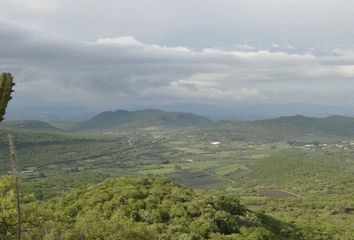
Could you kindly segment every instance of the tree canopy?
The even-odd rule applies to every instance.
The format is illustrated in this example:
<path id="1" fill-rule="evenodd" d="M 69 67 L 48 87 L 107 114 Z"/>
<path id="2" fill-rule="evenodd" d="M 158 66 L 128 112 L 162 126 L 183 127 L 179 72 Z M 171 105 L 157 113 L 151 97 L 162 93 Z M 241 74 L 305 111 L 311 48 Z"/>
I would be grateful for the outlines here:
<path id="1" fill-rule="evenodd" d="M 67 240 L 86 239 L 129 239 L 133 240 L 154 239 L 170 240 L 179 239 L 213 239 L 217 240 L 230 239 L 301 239 L 301 234 L 292 226 L 275 220 L 268 216 L 249 210 L 234 197 L 219 195 L 209 195 L 195 192 L 175 182 L 161 178 L 137 177 L 124 177 L 115 179 L 109 179 L 99 184 L 81 188 L 63 196 L 47 202 L 38 202 L 30 195 L 24 196 L 24 224 L 23 239 L 63 239 Z M 0 183 L 1 204 L 0 221 L 0 235 L 2 239 L 10 239 L 14 236 L 16 224 L 14 195 L 10 178 L 2 177 Z"/>

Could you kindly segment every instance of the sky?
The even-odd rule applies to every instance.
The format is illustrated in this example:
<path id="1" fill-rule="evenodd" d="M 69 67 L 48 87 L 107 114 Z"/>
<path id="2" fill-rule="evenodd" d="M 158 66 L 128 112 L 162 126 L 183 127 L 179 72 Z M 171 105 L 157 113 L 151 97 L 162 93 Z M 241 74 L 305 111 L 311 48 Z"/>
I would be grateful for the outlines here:
<path id="1" fill-rule="evenodd" d="M 111 109 L 138 104 L 152 105 L 183 102 L 204 103 L 240 103 L 255 104 L 274 103 L 278 104 L 295 103 L 319 104 L 354 108 L 354 1 L 348 0 L 195 0 L 0 0 L 0 71 L 13 73 L 17 86 L 12 105 L 25 107 L 66 106 L 81 106 Z"/>

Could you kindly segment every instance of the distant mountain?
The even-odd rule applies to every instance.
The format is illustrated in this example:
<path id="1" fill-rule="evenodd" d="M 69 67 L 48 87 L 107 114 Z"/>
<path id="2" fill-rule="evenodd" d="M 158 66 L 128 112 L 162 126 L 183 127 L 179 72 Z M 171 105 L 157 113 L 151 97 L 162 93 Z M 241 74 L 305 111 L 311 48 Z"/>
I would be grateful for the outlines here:
<path id="1" fill-rule="evenodd" d="M 122 130 L 132 130 L 153 127 L 193 127 L 201 131 L 218 137 L 223 136 L 230 139 L 243 139 L 258 140 L 266 142 L 270 142 L 288 140 L 311 140 L 318 139 L 337 140 L 354 138 L 354 118 L 350 117 L 335 115 L 323 118 L 302 116 L 304 115 L 288 116 L 264 120 L 246 121 L 223 121 L 213 122 L 207 118 L 190 113 L 176 112 L 169 112 L 158 110 L 148 109 L 149 110 L 126 111 L 128 110 L 107 111 L 99 114 L 88 120 L 80 122 L 54 122 L 51 124 L 44 122 L 35 120 L 5 121 L 0 124 L 0 128 L 20 129 L 36 131 L 55 131 L 60 129 L 67 131 L 93 131 L 119 129 Z"/>
<path id="2" fill-rule="evenodd" d="M 59 129 L 53 126 L 48 123 L 42 121 L 34 120 L 15 120 L 13 121 L 6 121 L 2 122 L 0 126 L 1 128 L 20 129 L 30 130 L 39 131 L 48 131 L 59 130 Z"/>
<path id="3" fill-rule="evenodd" d="M 314 117 L 325 117 L 335 115 L 354 116 L 354 109 L 341 106 L 329 106 L 320 104 L 298 103 L 277 104 L 269 103 L 254 104 L 243 102 L 222 102 L 212 102 L 194 103 L 190 102 L 182 103 L 138 105 L 125 105 L 124 109 L 131 111 L 149 109 L 158 109 L 170 112 L 189 112 L 214 120 L 231 120 L 244 121 L 268 119 L 286 116 L 302 115 Z M 98 106 L 69 106 L 65 105 L 41 106 L 17 106 L 14 101 L 7 112 L 6 119 L 12 120 L 33 119 L 52 122 L 55 121 L 83 121 L 94 116 L 99 112 L 103 111 L 108 107 Z M 114 106 L 112 107 L 119 108 L 124 106 Z"/>
<path id="4" fill-rule="evenodd" d="M 295 115 L 297 116 L 283 117 L 265 120 L 247 121 L 243 122 L 231 121 L 223 121 L 218 123 L 212 128 L 209 131 L 216 134 L 228 135 L 230 137 L 244 139 L 254 139 L 266 141 L 297 140 L 312 139 L 323 139 L 324 137 L 328 139 L 337 139 L 350 138 L 354 137 L 354 118 L 335 115 L 324 118 L 308 117 L 300 115 Z"/>
<path id="5" fill-rule="evenodd" d="M 300 115 L 289 117 L 284 117 L 268 120 L 259 121 L 257 122 L 269 127 L 272 126 L 280 128 L 286 128 L 289 130 L 317 134 L 327 134 L 341 136 L 354 136 L 354 118 L 350 117 L 335 115 L 324 118 L 307 117 Z"/>
<path id="6" fill-rule="evenodd" d="M 191 126 L 204 125 L 212 122 L 208 119 L 191 113 L 173 112 L 167 112 L 159 110 L 150 109 L 148 110 L 140 110 L 136 111 L 118 110 L 113 112 L 111 111 L 103 112 L 88 120 L 78 123 L 79 129 L 90 129 L 92 130 L 96 129 L 104 130 L 102 129 L 121 128 L 138 128 L 154 126 L 177 126 L 184 127 Z"/>
<path id="7" fill-rule="evenodd" d="M 30 119 L 49 122 L 56 121 L 82 121 L 87 119 L 95 115 L 96 113 L 101 111 L 94 108 L 87 107 L 81 106 L 56 105 L 52 106 L 53 105 L 47 106 L 19 106 L 15 104 L 11 104 L 11 106 L 8 110 L 6 114 L 6 120 L 23 120 Z"/>
<path id="8" fill-rule="evenodd" d="M 294 103 L 284 104 L 271 104 L 273 103 L 255 104 L 239 103 L 234 103 L 178 103 L 153 107 L 167 111 L 190 112 L 206 117 L 212 120 L 230 120 L 245 121 L 269 119 L 284 116 L 304 115 L 314 117 L 327 117 L 333 115 L 337 115 L 354 116 L 354 109 L 342 107 L 317 104 Z"/>

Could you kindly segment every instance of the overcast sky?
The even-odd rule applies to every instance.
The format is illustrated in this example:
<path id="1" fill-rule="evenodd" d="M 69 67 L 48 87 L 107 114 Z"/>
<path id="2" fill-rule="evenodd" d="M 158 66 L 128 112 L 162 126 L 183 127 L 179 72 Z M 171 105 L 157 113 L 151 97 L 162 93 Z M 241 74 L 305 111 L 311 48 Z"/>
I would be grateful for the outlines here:
<path id="1" fill-rule="evenodd" d="M 134 104 L 155 104 L 181 102 L 197 102 L 286 103 L 301 102 L 354 107 L 354 1 L 349 0 L 197 0 L 5 0 L 0 0 L 0 71 L 12 72 L 17 82 L 14 104 L 21 106 L 69 105 L 111 108 Z"/>

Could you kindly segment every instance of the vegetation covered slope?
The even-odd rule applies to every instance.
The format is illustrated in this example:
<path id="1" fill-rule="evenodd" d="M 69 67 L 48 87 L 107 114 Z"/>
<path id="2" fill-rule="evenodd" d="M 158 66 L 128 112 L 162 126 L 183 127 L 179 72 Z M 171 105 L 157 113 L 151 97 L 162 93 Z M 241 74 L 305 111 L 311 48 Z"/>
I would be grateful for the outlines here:
<path id="1" fill-rule="evenodd" d="M 341 116 L 332 116 L 325 118 L 306 117 L 301 115 L 264 120 L 240 122 L 234 121 L 228 121 L 212 122 L 208 119 L 191 113 L 168 112 L 157 110 L 142 110 L 129 112 L 125 110 L 112 111 L 103 112 L 88 120 L 77 123 L 73 122 L 68 122 L 54 123 L 54 125 L 39 121 L 28 120 L 22 121 L 7 121 L 2 124 L 4 128 L 33 130 L 40 131 L 50 131 L 62 129 L 68 131 L 76 130 L 77 131 L 126 130 L 154 130 L 151 127 L 172 129 L 177 127 L 188 127 L 195 130 L 203 135 L 207 134 L 216 137 L 220 136 L 232 140 L 255 140 L 264 142 L 291 141 L 309 142 L 314 141 L 337 141 L 354 137 L 354 118 Z"/>
<path id="2" fill-rule="evenodd" d="M 20 129 L 30 130 L 39 131 L 52 131 L 59 130 L 58 128 L 54 127 L 48 123 L 42 121 L 34 120 L 18 120 L 14 121 L 5 121 L 1 124 L 1 128 Z"/>
<path id="3" fill-rule="evenodd" d="M 341 116 L 332 116 L 325 118 L 317 118 L 298 115 L 297 116 L 274 118 L 276 119 L 242 122 L 219 122 L 209 129 L 209 133 L 222 135 L 235 140 L 261 140 L 264 142 L 273 142 L 287 140 L 296 140 L 301 141 L 325 139 L 328 140 L 336 140 L 345 138 L 347 139 L 354 136 L 354 118 Z"/>
<path id="4" fill-rule="evenodd" d="M 291 130 L 296 131 L 304 132 L 312 134 L 323 134 L 342 136 L 354 136 L 354 118 L 351 117 L 339 116 L 336 115 L 324 118 L 305 117 L 305 116 L 298 115 L 291 117 L 283 117 L 271 120 L 259 121 L 265 126 L 277 126 L 287 128 Z"/>
<path id="5" fill-rule="evenodd" d="M 24 239 L 125 239 L 135 240 L 146 239 L 241 239 L 303 239 L 293 226 L 279 222 L 263 214 L 259 214 L 246 209 L 236 198 L 224 196 L 210 196 L 196 193 L 189 189 L 171 181 L 158 178 L 136 177 L 125 177 L 117 179 L 109 179 L 99 184 L 79 189 L 69 194 L 47 203 L 36 203 L 28 197 L 25 198 L 24 215 Z M 16 223 L 13 208 L 13 192 L 9 178 L 0 178 L 0 184 L 1 204 L 0 219 L 4 224 L 0 224 L 0 239 L 10 239 L 14 235 Z"/>
<path id="6" fill-rule="evenodd" d="M 206 118 L 190 113 L 170 112 L 166 112 L 158 110 L 144 110 L 134 111 L 130 112 L 125 110 L 118 110 L 113 112 L 109 111 L 101 113 L 89 120 L 82 122 L 78 124 L 78 129 L 86 129 L 93 130 L 98 129 L 98 130 L 114 128 L 126 128 L 143 127 L 167 125 L 168 126 L 193 126 L 210 123 L 210 121 Z"/>

